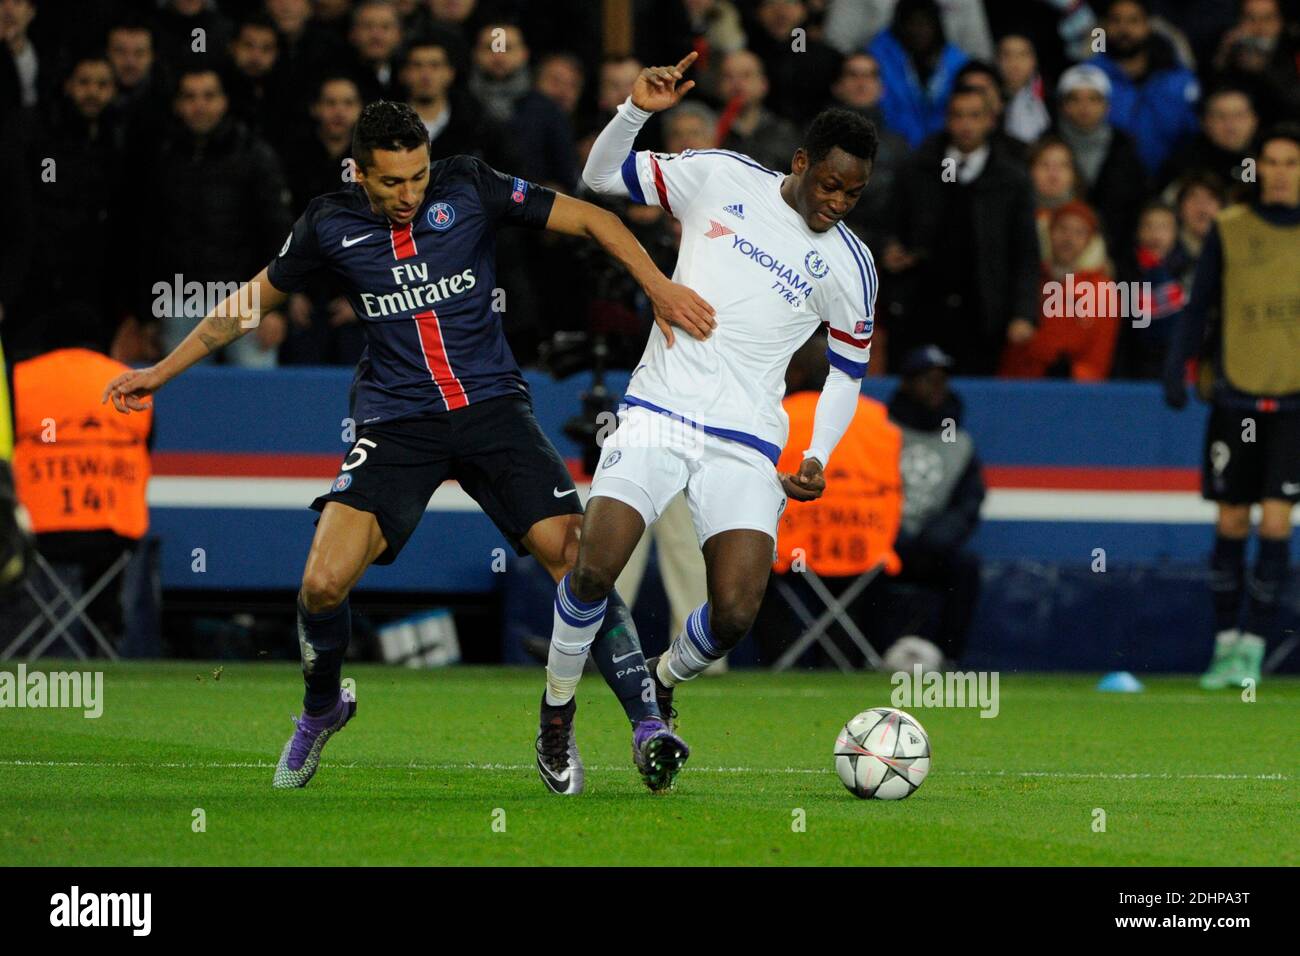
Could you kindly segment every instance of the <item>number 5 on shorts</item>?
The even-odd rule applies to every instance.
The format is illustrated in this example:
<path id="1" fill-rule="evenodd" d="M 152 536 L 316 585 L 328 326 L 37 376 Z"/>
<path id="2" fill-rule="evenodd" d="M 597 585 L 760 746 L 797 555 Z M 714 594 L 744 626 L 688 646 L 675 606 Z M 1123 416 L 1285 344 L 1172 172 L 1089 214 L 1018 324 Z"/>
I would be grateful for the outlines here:
<path id="1" fill-rule="evenodd" d="M 361 438 L 350 452 L 347 458 L 343 464 L 341 470 L 345 472 L 349 471 L 363 464 L 367 457 L 368 453 L 365 446 L 372 448 L 378 447 L 375 442 L 369 439 Z"/>

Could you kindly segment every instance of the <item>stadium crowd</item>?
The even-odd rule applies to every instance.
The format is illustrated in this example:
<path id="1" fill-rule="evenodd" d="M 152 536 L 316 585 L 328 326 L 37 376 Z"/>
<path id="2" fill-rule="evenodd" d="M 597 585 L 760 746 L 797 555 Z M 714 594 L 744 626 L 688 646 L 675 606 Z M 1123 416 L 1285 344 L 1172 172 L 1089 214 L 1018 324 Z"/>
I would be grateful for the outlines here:
<path id="1" fill-rule="evenodd" d="M 631 52 L 609 55 L 601 4 L 577 0 L 0 0 L 0 164 L 6 183 L 0 258 L 0 335 L 10 362 L 73 344 L 89 344 L 125 362 L 151 361 L 177 342 L 213 303 L 189 284 L 246 281 L 273 257 L 309 199 L 347 182 L 351 129 L 364 103 L 383 97 L 411 103 L 429 130 L 434 158 L 469 152 L 506 171 L 589 198 L 578 177 L 590 145 L 646 64 L 670 63 L 696 49 L 695 93 L 648 128 L 640 145 L 668 152 L 723 146 L 785 171 L 805 124 L 825 104 L 843 105 L 875 119 L 882 139 L 871 182 L 850 223 L 873 250 L 881 276 L 873 375 L 889 371 L 917 346 L 936 344 L 954 358 L 953 374 L 1158 379 L 1204 238 L 1221 208 L 1252 193 L 1254 147 L 1262 130 L 1300 115 L 1300 33 L 1293 3 L 1274 0 L 634 0 Z M 631 279 L 591 245 L 502 234 L 500 271 L 507 335 L 521 364 L 556 367 L 561 343 L 603 333 L 614 366 L 635 361 L 650 323 L 649 308 Z M 360 322 L 338 290 L 325 281 L 290 302 L 217 360 L 253 367 L 356 362 L 364 344 Z M 672 271 L 677 224 L 655 206 L 617 209 L 664 271 Z M 1061 308 L 1060 288 L 1099 304 L 1093 309 Z M 1132 299 L 1099 293 L 1133 283 Z"/>

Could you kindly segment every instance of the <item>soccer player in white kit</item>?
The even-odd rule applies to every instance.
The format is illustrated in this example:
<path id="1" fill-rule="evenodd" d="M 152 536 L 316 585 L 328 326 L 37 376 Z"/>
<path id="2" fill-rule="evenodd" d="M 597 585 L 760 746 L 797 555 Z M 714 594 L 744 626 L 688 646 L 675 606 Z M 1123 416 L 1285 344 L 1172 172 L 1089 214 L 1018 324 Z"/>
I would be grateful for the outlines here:
<path id="1" fill-rule="evenodd" d="M 633 151 L 634 137 L 652 113 L 675 105 L 694 84 L 681 78 L 696 56 L 693 52 L 675 66 L 644 69 L 625 103 L 595 141 L 583 175 L 593 190 L 661 207 L 681 221 L 682 239 L 674 280 L 694 289 L 715 307 L 716 329 L 704 340 L 654 330 L 629 383 L 617 429 L 605 439 L 582 526 L 577 564 L 557 587 L 546 702 L 554 707 L 570 702 L 614 583 L 645 529 L 684 487 L 706 561 L 708 601 L 690 614 L 685 628 L 661 657 L 647 662 L 646 691 L 657 693 L 662 713 L 671 721 L 673 689 L 724 656 L 748 631 L 759 608 L 773 560 L 778 520 L 788 498 L 812 500 L 826 487 L 822 469 L 852 419 L 869 357 L 877 283 L 871 252 L 841 221 L 855 205 L 869 177 L 878 142 L 872 123 L 852 112 L 830 108 L 814 119 L 786 174 L 764 168 L 746 155 L 714 148 L 669 155 Z M 830 373 L 817 406 L 812 443 L 797 474 L 778 474 L 775 467 L 787 437 L 788 421 L 781 404 L 788 360 L 822 325 L 826 325 Z M 689 753 L 685 743 L 670 733 L 644 757 L 669 784 Z M 574 744 L 570 759 L 581 762 Z"/>

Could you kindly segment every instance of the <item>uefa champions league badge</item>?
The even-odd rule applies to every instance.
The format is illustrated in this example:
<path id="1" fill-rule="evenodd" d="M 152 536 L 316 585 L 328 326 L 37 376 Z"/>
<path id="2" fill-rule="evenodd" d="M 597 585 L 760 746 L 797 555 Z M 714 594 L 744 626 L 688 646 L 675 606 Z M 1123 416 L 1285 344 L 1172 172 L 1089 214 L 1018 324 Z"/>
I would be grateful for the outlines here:
<path id="1" fill-rule="evenodd" d="M 829 266 L 821 255 L 815 250 L 810 250 L 805 258 L 805 267 L 813 278 L 820 279 L 826 276 L 829 271 Z"/>
<path id="2" fill-rule="evenodd" d="M 336 492 L 341 492 L 347 489 L 352 482 L 352 474 L 341 474 L 334 480 L 331 491 Z"/>
<path id="3" fill-rule="evenodd" d="M 525 200 L 529 185 L 527 181 L 517 177 L 512 179 L 512 189 L 511 200 L 516 204 L 522 204 Z"/>
<path id="4" fill-rule="evenodd" d="M 454 208 L 447 202 L 438 202 L 429 207 L 427 218 L 430 226 L 437 231 L 445 231 L 451 227 L 455 219 Z"/>

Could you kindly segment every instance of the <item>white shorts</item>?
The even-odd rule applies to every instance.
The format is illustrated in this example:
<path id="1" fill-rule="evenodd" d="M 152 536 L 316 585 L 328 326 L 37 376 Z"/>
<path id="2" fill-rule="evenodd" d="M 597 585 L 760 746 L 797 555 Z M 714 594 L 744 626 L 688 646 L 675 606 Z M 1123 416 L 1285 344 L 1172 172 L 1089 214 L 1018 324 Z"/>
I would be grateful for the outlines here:
<path id="1" fill-rule="evenodd" d="M 619 413 L 619 426 L 604 442 L 599 464 L 592 481 L 590 495 L 614 498 L 636 509 L 649 527 L 683 488 L 700 544 L 720 532 L 741 529 L 762 531 L 776 541 L 778 520 L 786 504 L 786 496 L 772 462 L 756 449 L 732 440 L 715 437 L 670 417 L 635 405 Z"/>

